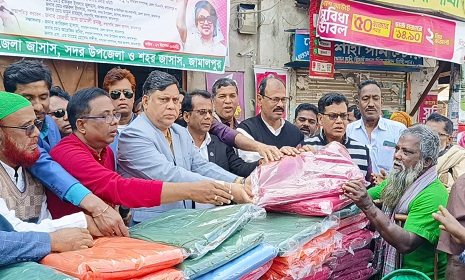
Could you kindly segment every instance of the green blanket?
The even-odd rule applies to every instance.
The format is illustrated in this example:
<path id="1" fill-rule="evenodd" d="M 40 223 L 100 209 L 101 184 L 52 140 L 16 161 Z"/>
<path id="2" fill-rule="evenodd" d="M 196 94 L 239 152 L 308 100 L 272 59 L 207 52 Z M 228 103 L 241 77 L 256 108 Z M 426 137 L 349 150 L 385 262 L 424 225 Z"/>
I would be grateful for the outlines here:
<path id="1" fill-rule="evenodd" d="M 203 210 L 183 209 L 172 210 L 154 218 L 146 221 L 135 226 L 130 229 L 130 235 L 133 238 L 185 248 L 189 258 L 197 259 L 203 256 L 208 252 L 215 249 L 230 236 L 245 226 L 249 221 L 266 217 L 265 209 L 249 204 L 237 205 L 218 207 Z"/>
<path id="2" fill-rule="evenodd" d="M 45 279 L 50 280 L 65 280 L 78 279 L 73 277 L 62 274 L 46 266 L 33 262 L 23 262 L 6 266 L 0 267 L 0 279 L 5 280 L 41 280 Z"/>
<path id="3" fill-rule="evenodd" d="M 361 209 L 356 206 L 355 204 L 352 204 L 340 210 L 333 213 L 333 215 L 339 218 L 339 219 L 343 219 L 347 217 L 353 216 L 361 212 Z"/>

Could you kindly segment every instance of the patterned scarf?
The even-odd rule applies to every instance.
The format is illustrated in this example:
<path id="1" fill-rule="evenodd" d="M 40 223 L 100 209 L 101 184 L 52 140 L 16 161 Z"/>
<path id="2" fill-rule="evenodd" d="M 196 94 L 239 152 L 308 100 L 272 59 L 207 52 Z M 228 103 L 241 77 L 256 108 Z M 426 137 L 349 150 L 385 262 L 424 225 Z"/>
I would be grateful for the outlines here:
<path id="1" fill-rule="evenodd" d="M 432 166 L 418 178 L 414 182 L 406 191 L 393 211 L 392 211 L 383 205 L 382 211 L 388 216 L 389 216 L 392 223 L 395 223 L 395 214 L 408 214 L 408 207 L 412 200 L 422 191 L 433 182 L 437 179 L 437 175 L 436 166 Z M 383 271 L 382 276 L 384 276 L 395 270 L 396 262 L 396 249 L 381 238 L 380 236 L 376 241 L 375 250 L 378 254 L 377 262 L 374 263 L 374 268 L 380 270 L 384 260 Z M 402 267 L 402 256 L 400 256 L 400 267 Z"/>

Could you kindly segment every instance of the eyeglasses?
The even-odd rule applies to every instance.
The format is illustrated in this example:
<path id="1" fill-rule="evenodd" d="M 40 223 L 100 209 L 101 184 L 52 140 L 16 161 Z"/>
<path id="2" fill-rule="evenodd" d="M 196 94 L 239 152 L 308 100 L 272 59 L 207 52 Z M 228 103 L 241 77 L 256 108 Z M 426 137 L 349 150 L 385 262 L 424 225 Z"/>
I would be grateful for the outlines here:
<path id="1" fill-rule="evenodd" d="M 437 132 L 437 133 L 439 137 L 443 136 L 446 137 L 450 137 L 450 135 L 448 134 Z"/>
<path id="2" fill-rule="evenodd" d="M 52 115 L 57 118 L 61 118 L 65 116 L 66 112 L 66 110 L 64 109 L 60 109 L 56 110 L 48 113 L 51 115 Z"/>
<path id="3" fill-rule="evenodd" d="M 276 104 L 280 101 L 284 104 L 285 104 L 289 101 L 292 100 L 292 97 L 286 97 L 280 98 L 276 97 L 272 98 L 265 95 L 262 95 L 267 98 L 272 101 L 271 102 Z"/>
<path id="4" fill-rule="evenodd" d="M 195 112 L 199 114 L 201 116 L 205 116 L 207 113 L 211 115 L 213 114 L 213 110 L 201 109 L 197 110 L 191 110 L 191 112 Z"/>
<path id="5" fill-rule="evenodd" d="M 197 23 L 204 24 L 206 20 L 209 24 L 212 24 L 217 21 L 217 17 L 213 16 L 209 16 L 205 17 L 206 16 L 201 16 L 196 19 Z"/>
<path id="6" fill-rule="evenodd" d="M 43 122 L 39 120 L 35 120 L 33 124 L 26 126 L 0 126 L 2 128 L 10 128 L 21 129 L 25 130 L 25 132 L 26 136 L 31 137 L 35 130 L 36 127 L 40 132 L 41 128 L 42 130 Z"/>
<path id="7" fill-rule="evenodd" d="M 89 116 L 81 117 L 81 119 L 104 119 L 105 123 L 108 124 L 112 123 L 113 119 L 116 119 L 118 122 L 121 118 L 121 114 L 120 113 L 116 113 L 114 114 L 110 114 L 103 116 Z"/>
<path id="8" fill-rule="evenodd" d="M 123 89 L 125 90 L 114 90 L 110 91 L 110 97 L 114 100 L 116 100 L 120 98 L 122 92 L 124 94 L 125 98 L 130 99 L 134 96 L 134 95 L 133 91 L 128 89 Z"/>
<path id="9" fill-rule="evenodd" d="M 328 116 L 329 119 L 334 121 L 337 120 L 338 117 L 340 117 L 343 121 L 348 119 L 348 114 L 346 113 L 341 113 L 339 114 L 335 113 L 331 113 L 327 114 L 323 113 L 321 114 L 324 115 Z"/>

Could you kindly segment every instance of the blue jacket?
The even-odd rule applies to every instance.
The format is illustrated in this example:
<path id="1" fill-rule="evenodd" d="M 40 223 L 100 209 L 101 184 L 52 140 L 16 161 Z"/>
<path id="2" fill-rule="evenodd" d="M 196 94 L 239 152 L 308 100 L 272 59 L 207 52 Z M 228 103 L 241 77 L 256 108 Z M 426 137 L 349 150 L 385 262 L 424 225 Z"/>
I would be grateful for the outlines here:
<path id="1" fill-rule="evenodd" d="M 1 254 L 0 262 L 0 266 L 21 262 L 32 261 L 38 261 L 51 252 L 51 241 L 48 233 L 40 232 L 16 232 L 8 221 L 0 214 L 0 250 Z"/>
<path id="2" fill-rule="evenodd" d="M 185 128 L 174 123 L 170 128 L 174 157 L 166 139 L 162 132 L 154 126 L 144 113 L 143 113 L 132 122 L 127 128 L 123 130 L 120 136 L 118 146 L 118 172 L 124 177 L 131 177 L 161 180 L 167 182 L 194 182 L 202 180 L 221 180 L 229 182 L 233 182 L 237 176 L 202 158 Z M 147 208 L 140 208 L 133 211 L 133 217 L 134 221 L 139 222 L 152 218 L 165 212 L 172 209 L 188 208 L 192 208 L 192 201 L 180 201 L 173 203 L 165 204 L 157 207 Z"/>
<path id="3" fill-rule="evenodd" d="M 47 115 L 45 121 L 46 125 L 48 125 L 48 142 L 41 138 L 40 137 L 38 142 L 40 153 L 40 157 L 33 167 L 28 170 L 62 200 L 70 187 L 79 182 L 50 157 L 49 152 L 61 139 L 61 136 L 58 128 L 52 118 Z"/>

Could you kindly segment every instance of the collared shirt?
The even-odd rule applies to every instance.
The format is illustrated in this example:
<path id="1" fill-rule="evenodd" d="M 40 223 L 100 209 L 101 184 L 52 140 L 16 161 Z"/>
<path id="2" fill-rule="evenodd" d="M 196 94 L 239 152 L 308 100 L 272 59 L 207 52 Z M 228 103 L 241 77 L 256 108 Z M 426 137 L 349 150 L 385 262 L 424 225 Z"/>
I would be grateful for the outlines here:
<path id="1" fill-rule="evenodd" d="M 200 147 L 197 147 L 193 138 L 188 129 L 186 128 L 187 131 L 192 140 L 192 142 L 197 149 L 199 150 L 200 154 L 205 160 L 209 161 L 208 152 L 208 147 L 206 147 L 210 144 L 211 140 L 211 137 L 209 133 L 207 132 L 204 140 L 201 144 Z"/>
<path id="2" fill-rule="evenodd" d="M 220 122 L 229 127 L 231 127 L 231 123 L 227 120 L 221 117 L 215 112 L 213 112 L 213 117 Z M 233 129 L 237 129 L 237 125 L 238 126 L 240 122 L 234 117 L 233 118 Z"/>
<path id="3" fill-rule="evenodd" d="M 45 120 L 42 125 L 42 129 L 41 129 L 39 137 L 42 139 L 46 139 L 44 140 L 48 141 L 47 139 L 49 131 L 49 125 Z"/>
<path id="4" fill-rule="evenodd" d="M 371 164 L 370 159 L 369 150 L 366 145 L 364 145 L 344 135 L 342 143 L 347 149 L 353 161 L 360 169 L 365 176 L 365 178 L 369 183 L 371 175 Z M 306 139 L 302 141 L 301 145 L 310 145 L 318 151 L 328 144 L 328 141 L 324 132 L 322 128 L 319 134 L 315 136 Z"/>
<path id="5" fill-rule="evenodd" d="M 254 162 L 259 160 L 262 158 L 259 154 L 258 152 L 254 152 L 241 150 L 239 148 L 238 153 L 239 157 L 240 157 L 246 162 Z M 282 129 L 285 124 L 285 120 L 281 118 L 281 123 L 280 127 L 276 130 L 265 121 L 262 116 L 260 116 L 266 126 L 273 135 L 278 136 L 281 132 Z M 241 133 L 245 136 L 250 139 L 255 140 L 252 136 L 243 129 L 238 127 L 237 131 Z"/>
<path id="6" fill-rule="evenodd" d="M 380 170 L 382 167 L 388 174 L 392 167 L 394 159 L 395 148 L 402 132 L 407 128 L 401 123 L 380 117 L 377 127 L 371 132 L 371 141 L 370 141 L 364 124 L 362 119 L 349 124 L 346 131 L 347 136 L 365 145 L 369 148 L 373 172 L 380 175 Z"/>

